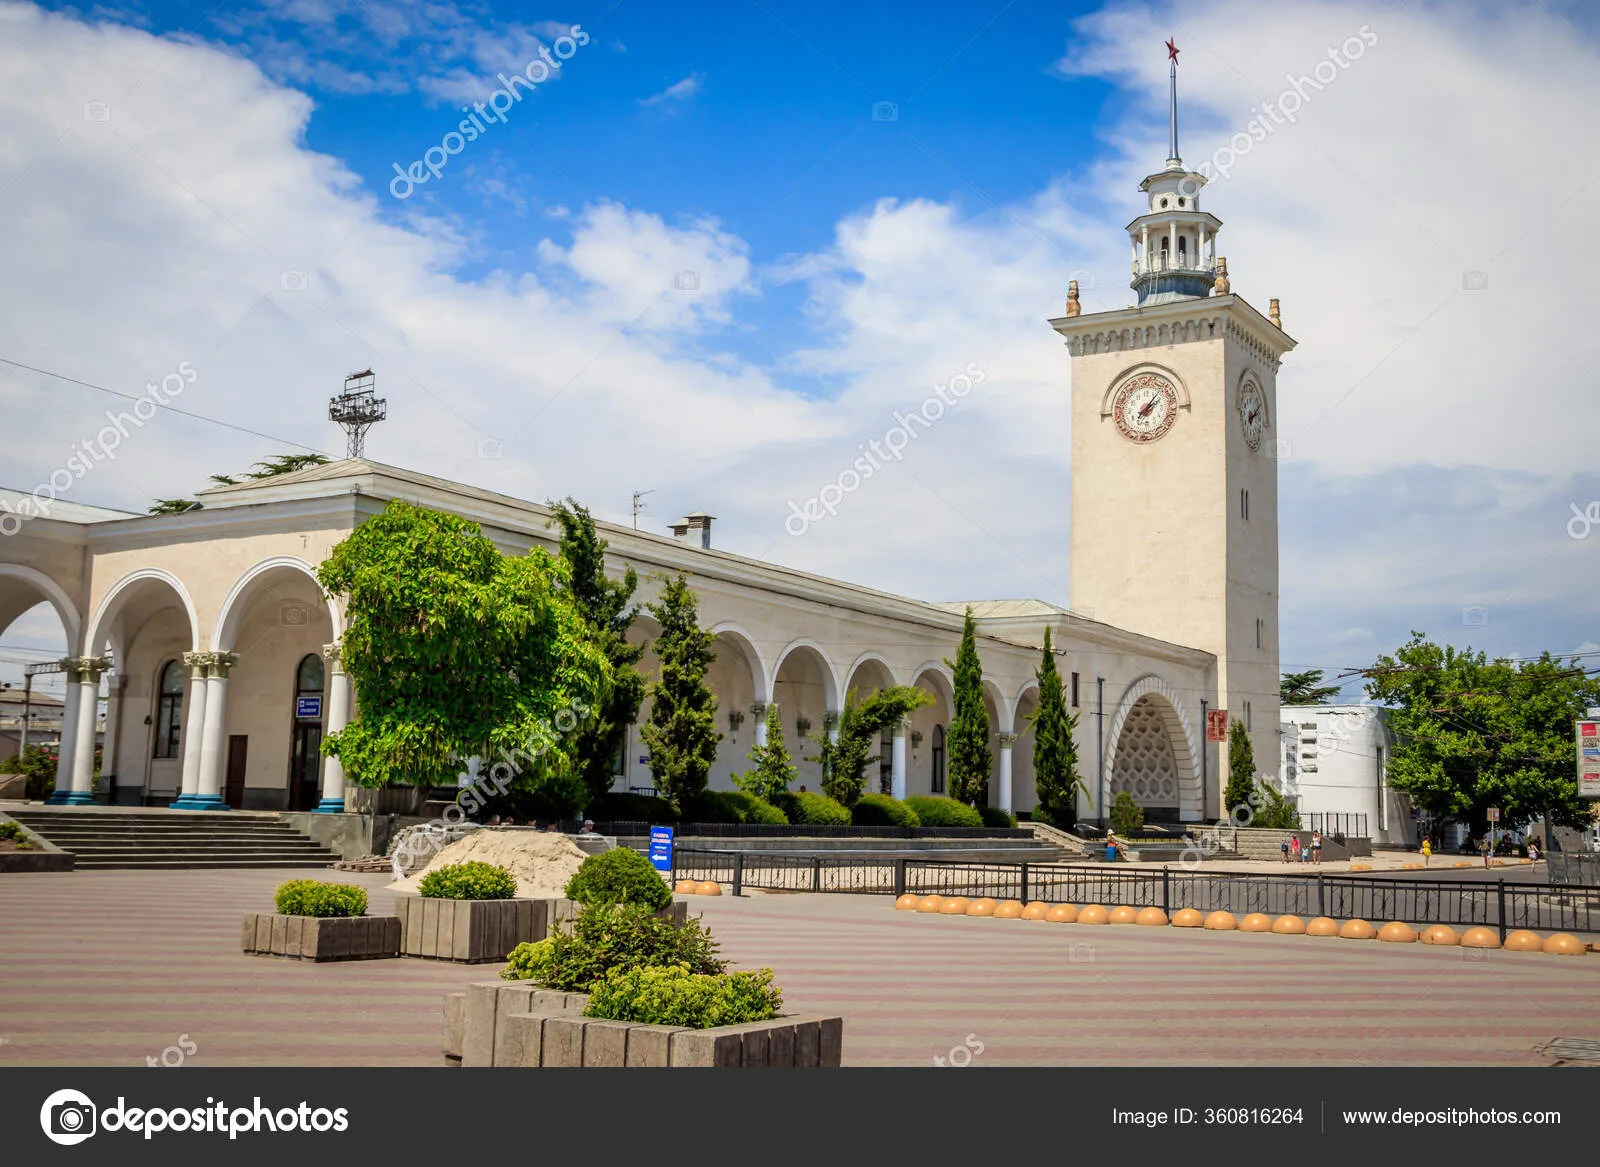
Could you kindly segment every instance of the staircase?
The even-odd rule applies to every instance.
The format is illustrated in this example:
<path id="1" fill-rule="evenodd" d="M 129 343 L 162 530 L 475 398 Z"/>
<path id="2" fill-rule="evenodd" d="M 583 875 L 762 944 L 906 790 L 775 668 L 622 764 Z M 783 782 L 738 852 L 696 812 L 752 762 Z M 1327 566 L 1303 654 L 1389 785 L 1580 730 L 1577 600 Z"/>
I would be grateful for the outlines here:
<path id="1" fill-rule="evenodd" d="M 75 855 L 76 869 L 157 869 L 326 868 L 338 857 L 272 813 L 204 812 L 84 807 L 10 810 L 7 815 L 56 846 Z"/>

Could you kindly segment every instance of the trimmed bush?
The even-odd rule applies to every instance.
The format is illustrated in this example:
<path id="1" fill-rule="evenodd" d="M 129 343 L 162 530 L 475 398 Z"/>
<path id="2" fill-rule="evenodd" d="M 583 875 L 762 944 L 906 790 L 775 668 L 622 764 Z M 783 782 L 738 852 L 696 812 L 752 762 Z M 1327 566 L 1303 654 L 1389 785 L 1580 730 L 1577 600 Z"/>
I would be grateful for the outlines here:
<path id="1" fill-rule="evenodd" d="M 918 827 L 922 823 L 916 811 L 905 802 L 881 793 L 868 793 L 862 795 L 851 809 L 852 822 L 856 825 L 874 826 Z"/>
<path id="2" fill-rule="evenodd" d="M 566 885 L 566 896 L 588 908 L 616 904 L 636 904 L 654 912 L 672 903 L 672 892 L 647 858 L 629 848 L 617 848 L 586 858 Z"/>
<path id="3" fill-rule="evenodd" d="M 425 898 L 468 900 L 493 900 L 514 898 L 517 886 L 515 879 L 505 868 L 480 861 L 470 861 L 442 867 L 424 876 L 419 886 L 419 893 Z"/>
<path id="4" fill-rule="evenodd" d="M 827 796 L 812 792 L 792 792 L 779 797 L 777 805 L 791 824 L 841 826 L 851 824 L 851 813 L 849 809 Z"/>
<path id="5" fill-rule="evenodd" d="M 998 807 L 985 806 L 979 809 L 980 816 L 984 826 L 995 828 L 1014 828 L 1017 824 L 1016 816 Z"/>
<path id="6" fill-rule="evenodd" d="M 17 850 L 36 850 L 41 848 L 30 836 L 27 830 L 14 821 L 0 822 L 0 841 L 9 841 L 15 844 Z"/>
<path id="7" fill-rule="evenodd" d="M 722 973 L 724 966 L 717 954 L 717 945 L 700 919 L 691 919 L 682 928 L 635 904 L 588 908 L 569 929 L 560 927 L 544 940 L 517 945 L 500 977 L 509 980 L 532 980 L 546 988 L 584 992 L 612 971 L 673 965 L 698 973 Z"/>
<path id="8" fill-rule="evenodd" d="M 623 822 L 645 822 L 655 824 L 673 823 L 678 818 L 670 803 L 665 799 L 628 792 L 607 793 L 588 808 L 587 817 L 600 821 Z"/>
<path id="9" fill-rule="evenodd" d="M 358 917 L 365 914 L 368 902 L 366 891 L 357 885 L 342 884 L 305 879 L 285 881 L 276 891 L 275 900 L 277 911 L 285 916 L 326 917 Z"/>
<path id="10" fill-rule="evenodd" d="M 695 973 L 685 965 L 613 971 L 593 987 L 585 1017 L 701 1029 L 763 1021 L 775 1018 L 782 1003 L 782 992 L 772 984 L 772 969 L 718 974 Z"/>
<path id="11" fill-rule="evenodd" d="M 985 823 L 977 810 L 966 804 L 945 796 L 926 796 L 918 795 L 909 797 L 904 801 L 915 811 L 923 827 L 962 828 L 981 828 Z"/>
<path id="12" fill-rule="evenodd" d="M 1135 802 L 1129 791 L 1121 791 L 1115 796 L 1110 811 L 1111 828 L 1117 835 L 1125 837 L 1133 836 L 1144 826 L 1144 810 Z"/>
<path id="13" fill-rule="evenodd" d="M 685 802 L 680 821 L 725 824 L 760 824 L 783 825 L 789 821 L 782 811 L 771 803 L 743 791 L 703 791 Z"/>

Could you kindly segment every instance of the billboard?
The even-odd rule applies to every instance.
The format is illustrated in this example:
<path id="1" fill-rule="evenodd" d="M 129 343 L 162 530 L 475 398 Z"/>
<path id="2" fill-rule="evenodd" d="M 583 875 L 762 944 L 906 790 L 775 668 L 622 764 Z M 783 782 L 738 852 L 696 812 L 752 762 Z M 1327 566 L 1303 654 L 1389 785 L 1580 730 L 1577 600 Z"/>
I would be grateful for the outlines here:
<path id="1" fill-rule="evenodd" d="M 1575 729 L 1579 796 L 1600 799 L 1600 720 L 1586 719 L 1576 723 Z"/>

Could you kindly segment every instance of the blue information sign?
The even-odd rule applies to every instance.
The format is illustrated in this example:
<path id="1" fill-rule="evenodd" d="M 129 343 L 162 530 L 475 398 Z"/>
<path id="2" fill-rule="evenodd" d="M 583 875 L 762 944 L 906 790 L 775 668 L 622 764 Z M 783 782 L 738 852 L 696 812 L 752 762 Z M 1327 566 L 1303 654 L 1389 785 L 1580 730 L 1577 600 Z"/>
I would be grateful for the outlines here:
<path id="1" fill-rule="evenodd" d="M 666 826 L 651 826 L 649 857 L 652 864 L 659 872 L 670 872 L 672 868 L 672 861 L 674 841 L 674 828 Z"/>
<path id="2" fill-rule="evenodd" d="M 322 711 L 322 698 L 318 695 L 308 697 L 298 697 L 296 703 L 296 717 L 302 719 L 317 719 L 321 717 Z"/>

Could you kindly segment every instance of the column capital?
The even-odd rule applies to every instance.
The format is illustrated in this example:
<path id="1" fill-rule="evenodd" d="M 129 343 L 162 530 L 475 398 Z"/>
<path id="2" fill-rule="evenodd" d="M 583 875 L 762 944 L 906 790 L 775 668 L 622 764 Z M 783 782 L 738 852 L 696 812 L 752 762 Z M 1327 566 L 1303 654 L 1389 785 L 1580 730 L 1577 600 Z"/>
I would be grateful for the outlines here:
<path id="1" fill-rule="evenodd" d="M 208 665 L 208 676 L 222 679 L 226 679 L 232 666 L 238 662 L 238 654 L 229 652 L 220 652 L 207 654 L 210 658 Z"/>
<path id="2" fill-rule="evenodd" d="M 892 737 L 904 737 L 908 732 L 910 725 L 910 717 L 906 716 L 899 719 L 892 727 Z"/>
<path id="3" fill-rule="evenodd" d="M 836 710 L 825 710 L 823 716 L 823 728 L 830 731 L 834 729 L 838 726 L 840 717 L 840 712 Z"/>
<path id="4" fill-rule="evenodd" d="M 1012 749 L 1016 742 L 1019 735 L 1015 733 L 1000 733 L 998 736 L 1001 749 L 1006 750 Z"/>
<path id="5" fill-rule="evenodd" d="M 325 662 L 331 671 L 342 671 L 343 664 L 342 657 L 342 641 L 324 645 L 322 650 Z"/>
<path id="6" fill-rule="evenodd" d="M 204 679 L 210 662 L 211 653 L 206 652 L 183 652 L 180 658 L 183 665 L 188 670 L 190 679 Z"/>
<path id="7" fill-rule="evenodd" d="M 749 706 L 749 711 L 751 715 L 759 719 L 764 719 L 766 716 L 771 703 L 758 701 L 754 701 Z"/>
<path id="8" fill-rule="evenodd" d="M 103 657 L 82 657 L 78 658 L 67 658 L 62 661 L 69 684 L 90 683 L 98 683 L 100 677 L 111 668 L 110 659 Z"/>

